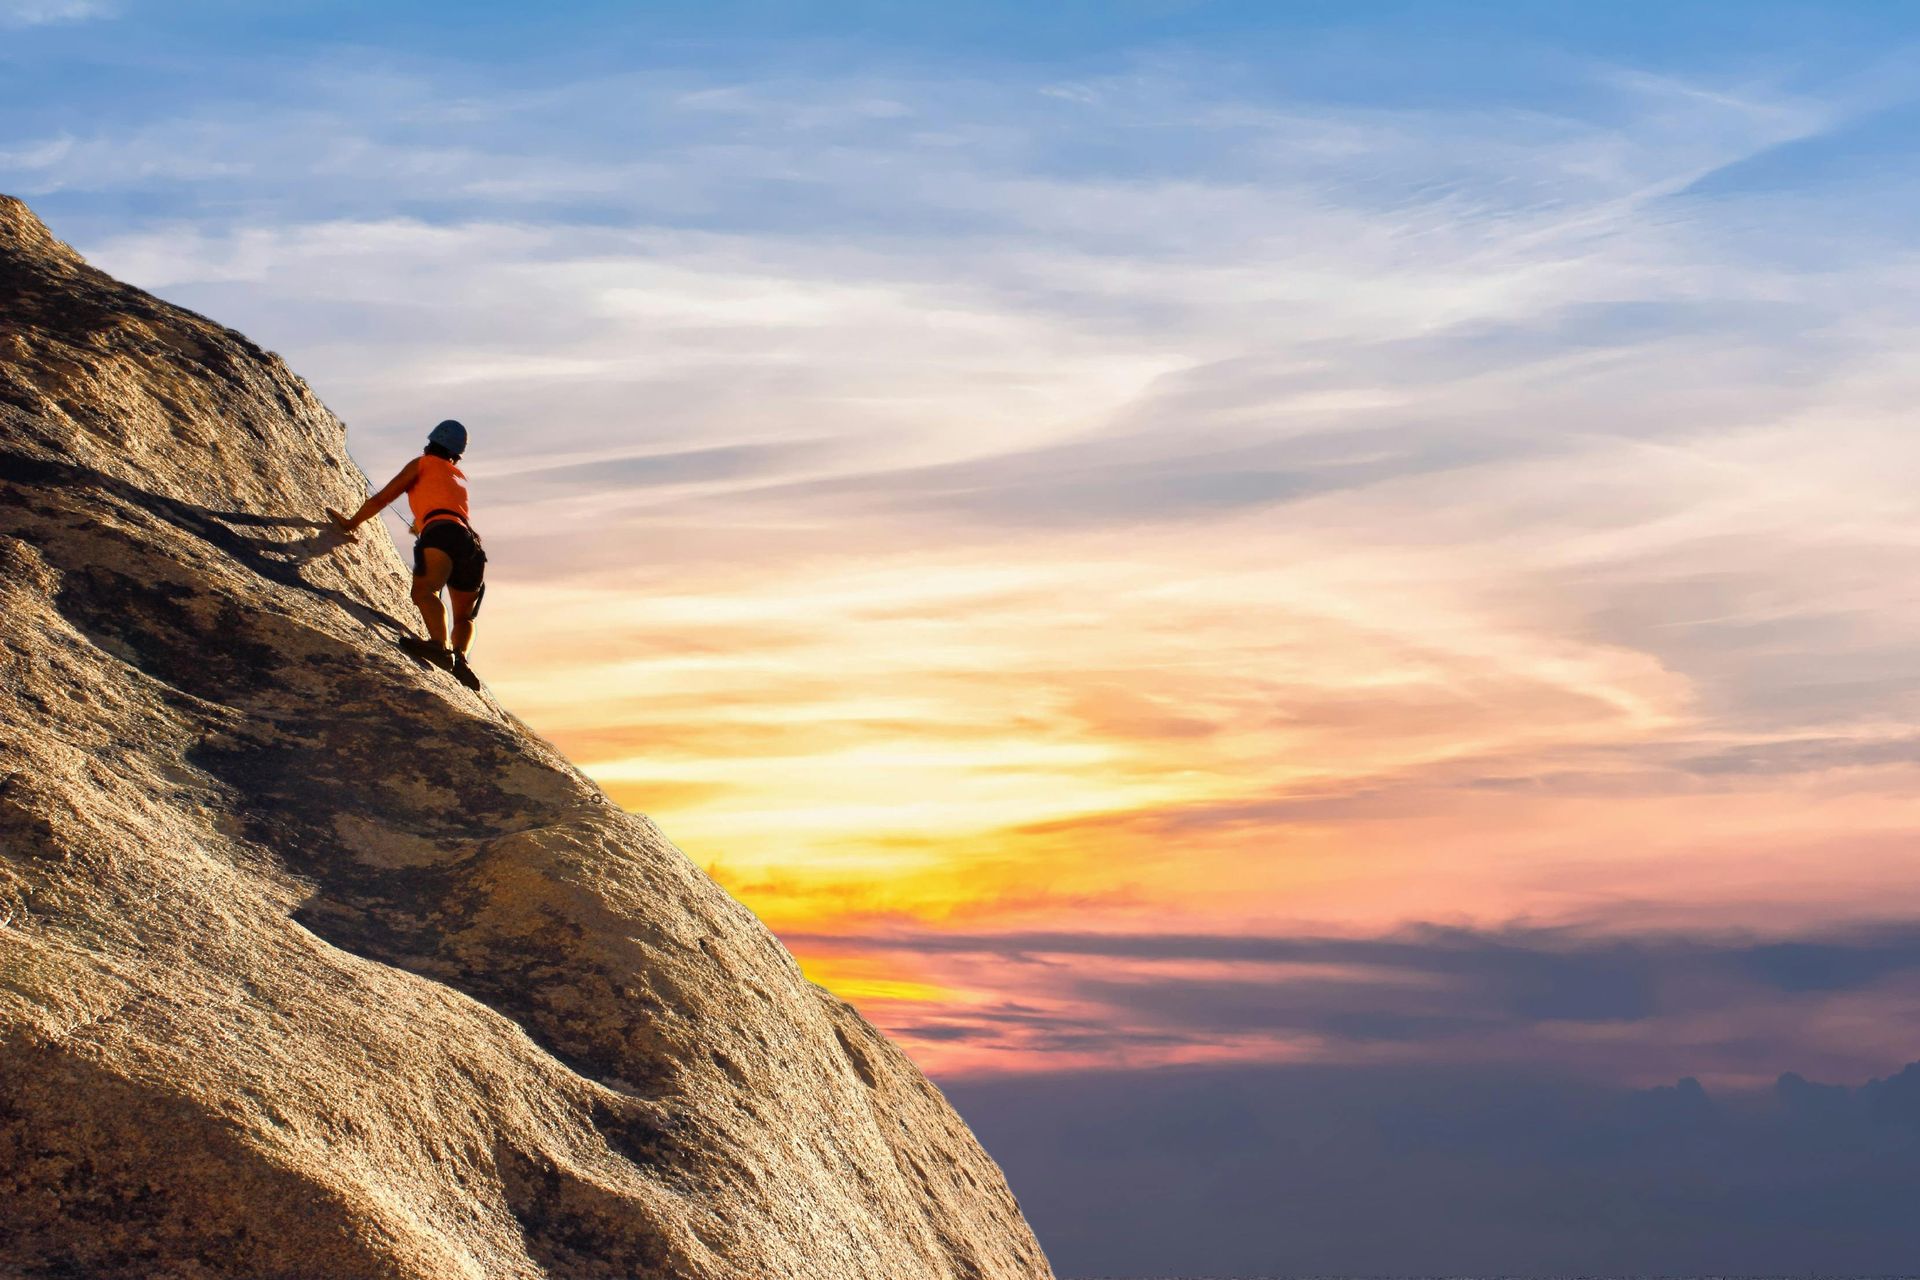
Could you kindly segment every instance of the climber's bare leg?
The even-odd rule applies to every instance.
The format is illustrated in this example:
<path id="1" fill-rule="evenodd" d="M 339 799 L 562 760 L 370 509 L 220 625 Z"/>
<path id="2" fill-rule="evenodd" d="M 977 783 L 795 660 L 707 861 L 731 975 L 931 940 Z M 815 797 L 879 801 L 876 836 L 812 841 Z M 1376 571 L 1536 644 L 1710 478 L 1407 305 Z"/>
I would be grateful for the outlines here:
<path id="1" fill-rule="evenodd" d="M 451 647 L 456 653 L 465 654 L 472 641 L 475 611 L 476 613 L 479 593 L 449 588 L 448 595 L 453 621 Z"/>
<path id="2" fill-rule="evenodd" d="M 454 567 L 451 558 L 446 552 L 433 548 L 423 548 L 419 552 L 424 572 L 413 577 L 412 598 L 422 615 L 430 639 L 437 647 L 446 648 L 448 639 L 446 617 L 439 593 L 445 587 Z"/>

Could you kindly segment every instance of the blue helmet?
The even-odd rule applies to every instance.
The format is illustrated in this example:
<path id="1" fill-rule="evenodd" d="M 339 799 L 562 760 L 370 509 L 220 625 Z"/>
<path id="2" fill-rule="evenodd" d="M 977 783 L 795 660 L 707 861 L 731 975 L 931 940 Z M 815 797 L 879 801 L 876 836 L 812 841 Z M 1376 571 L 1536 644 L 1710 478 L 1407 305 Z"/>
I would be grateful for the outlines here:
<path id="1" fill-rule="evenodd" d="M 464 454 L 468 439 L 467 429 L 459 421 L 449 419 L 441 421 L 430 433 L 428 439 L 429 444 L 438 445 L 456 458 Z"/>

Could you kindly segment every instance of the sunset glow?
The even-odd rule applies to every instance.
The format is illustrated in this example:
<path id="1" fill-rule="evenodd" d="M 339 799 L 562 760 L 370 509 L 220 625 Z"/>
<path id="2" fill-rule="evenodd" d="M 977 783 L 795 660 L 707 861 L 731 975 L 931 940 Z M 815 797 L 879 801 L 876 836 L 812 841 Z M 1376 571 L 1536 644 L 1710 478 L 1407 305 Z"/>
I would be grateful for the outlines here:
<path id="1" fill-rule="evenodd" d="M 1896 928 L 1919 882 L 1920 539 L 1916 260 L 1901 196 L 1911 167 L 1876 159 L 1911 133 L 1884 106 L 1899 70 L 1795 73 L 1722 54 L 1726 23 L 1685 51 L 1555 53 L 1524 32 L 1477 62 L 1258 19 L 1258 54 L 1206 6 L 1167 6 L 1028 58 L 969 26 L 957 44 L 823 45 L 635 40 L 621 63 L 595 40 L 491 28 L 433 29 L 431 57 L 341 48 L 283 68 L 240 132 L 198 109 L 104 120 L 21 104 L 3 153 L 14 185 L 104 269 L 235 325 L 282 354 L 348 422 L 356 459 L 381 482 L 450 414 L 473 428 L 467 467 L 492 564 L 475 663 L 499 700 L 667 834 L 786 938 L 811 976 L 858 1003 L 941 1079 L 1173 1062 L 1515 1062 L 1627 1081 L 1760 1079 L 1787 1068 L 1863 1078 L 1904 1062 L 1895 1029 L 1920 1009 L 1920 965 Z M 84 51 L 79 18 L 36 21 L 43 47 Z"/>

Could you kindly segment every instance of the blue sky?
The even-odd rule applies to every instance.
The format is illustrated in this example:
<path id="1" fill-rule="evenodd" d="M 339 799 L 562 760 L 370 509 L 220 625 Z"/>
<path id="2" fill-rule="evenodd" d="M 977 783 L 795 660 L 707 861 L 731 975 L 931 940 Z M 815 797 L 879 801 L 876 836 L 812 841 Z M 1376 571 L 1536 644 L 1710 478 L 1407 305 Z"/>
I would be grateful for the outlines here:
<path id="1" fill-rule="evenodd" d="M 502 698 L 766 916 L 818 978 L 852 997 L 955 1089 L 1015 1176 L 1047 1180 L 1036 1216 L 1064 1271 L 1118 1267 L 1100 1213 L 1224 1159 L 1253 1182 L 1305 1177 L 1288 1142 L 1232 1145 L 1233 1116 L 1335 1098 L 1357 1134 L 1466 1126 L 1420 1159 L 1459 1162 L 1460 1203 L 1406 1219 L 1396 1247 L 1343 1253 L 1351 1231 L 1308 1214 L 1270 1241 L 1250 1205 L 1205 1257 L 1170 1218 L 1138 1214 L 1137 1256 L 1204 1269 L 1746 1267 L 1805 1160 L 1807 1095 L 1772 1083 L 1786 1071 L 1846 1085 L 1853 1147 L 1818 1148 L 1824 1184 L 1792 1210 L 1807 1233 L 1846 1233 L 1849 1268 L 1910 1267 L 1914 1240 L 1873 1191 L 1910 1151 L 1909 1116 L 1873 1101 L 1920 1050 L 1913 912 L 1920 830 L 1920 544 L 1916 167 L 1920 17 L 1909 5 L 1635 4 L 564 5 L 224 4 L 0 0 L 0 180 L 99 266 L 240 329 L 286 357 L 349 424 L 356 458 L 383 479 L 441 416 L 465 418 L 498 581 L 478 660 Z M 1592 1117 L 1662 1112 L 1686 1076 L 1726 1121 L 1696 1150 L 1701 1178 L 1751 1167 L 1753 1181 L 1691 1228 L 1659 1142 L 1592 1150 Z M 1634 1251 L 1562 1249 L 1511 1217 L 1511 1182 L 1531 1169 L 1558 1214 L 1596 1177 L 1621 1187 L 1620 1221 L 1664 1223 Z M 1093 1171 L 1029 1138 L 1054 1114 L 1060 1144 L 1101 1118 L 1050 1111 L 1052 1090 L 1081 1087 L 1115 1126 L 1197 1107 L 1199 1138 Z M 1524 1092 L 1570 1146 L 1537 1145 L 1469 1098 Z M 1390 1140 L 1336 1174 L 1361 1189 L 1398 1167 Z"/>

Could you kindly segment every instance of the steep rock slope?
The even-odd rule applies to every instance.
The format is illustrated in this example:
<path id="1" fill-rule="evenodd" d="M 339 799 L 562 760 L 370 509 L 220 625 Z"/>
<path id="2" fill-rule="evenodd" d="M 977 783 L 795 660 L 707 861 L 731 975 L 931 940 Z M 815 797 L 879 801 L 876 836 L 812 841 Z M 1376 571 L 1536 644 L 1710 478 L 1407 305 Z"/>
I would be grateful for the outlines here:
<path id="1" fill-rule="evenodd" d="M 235 333 L 114 281 L 84 264 L 17 202 L 0 197 L 0 1275 L 110 1277 L 538 1277 L 995 1278 L 1051 1275 L 998 1170 L 915 1067 L 847 1006 L 805 981 L 780 945 L 641 818 L 625 813 L 495 703 L 400 655 L 390 643 L 410 614 L 403 565 L 383 537 L 341 547 L 310 518 L 325 504 L 350 509 L 366 491 L 340 424 L 278 359 Z"/>

